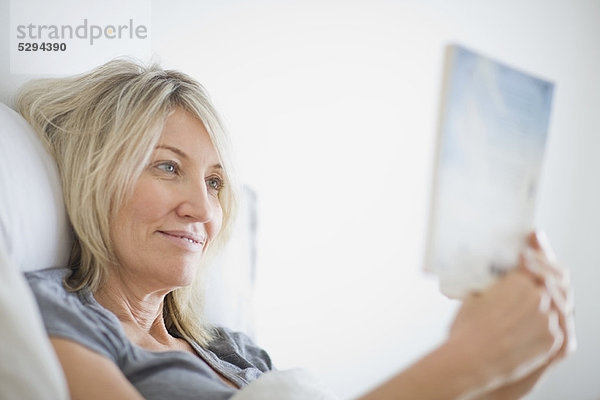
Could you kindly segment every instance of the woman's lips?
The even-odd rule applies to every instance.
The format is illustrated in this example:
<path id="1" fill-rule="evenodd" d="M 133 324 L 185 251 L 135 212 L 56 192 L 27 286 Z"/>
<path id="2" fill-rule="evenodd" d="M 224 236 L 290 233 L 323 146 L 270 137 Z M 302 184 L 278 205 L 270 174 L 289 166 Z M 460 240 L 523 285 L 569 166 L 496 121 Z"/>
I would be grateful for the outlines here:
<path id="1" fill-rule="evenodd" d="M 204 247 L 205 241 L 204 237 L 198 235 L 190 232 L 184 231 L 158 231 L 159 234 L 172 243 L 183 249 L 194 252 L 202 251 Z"/>

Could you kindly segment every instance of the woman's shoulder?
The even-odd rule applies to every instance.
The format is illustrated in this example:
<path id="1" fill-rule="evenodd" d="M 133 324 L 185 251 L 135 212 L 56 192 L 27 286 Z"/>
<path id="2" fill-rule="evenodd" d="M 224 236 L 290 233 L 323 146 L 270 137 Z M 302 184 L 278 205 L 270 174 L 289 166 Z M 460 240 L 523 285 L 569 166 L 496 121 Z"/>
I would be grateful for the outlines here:
<path id="1" fill-rule="evenodd" d="M 123 340 L 116 318 L 108 313 L 94 301 L 92 296 L 87 289 L 76 291 L 70 291 L 65 288 L 63 281 L 71 271 L 67 268 L 55 268 L 31 272 L 25 272 L 25 277 L 34 295 L 47 332 L 50 337 L 57 337 L 73 341 L 114 360 L 118 357 L 120 344 Z"/>
<path id="2" fill-rule="evenodd" d="M 46 294 L 50 294 L 50 293 L 61 296 L 66 295 L 67 293 L 62 283 L 69 272 L 69 268 L 52 268 L 50 269 L 46 269 L 34 271 L 28 271 L 23 274 L 34 292 L 41 291 Z"/>
<path id="3" fill-rule="evenodd" d="M 78 303 L 76 293 L 67 291 L 63 284 L 63 281 L 70 271 L 68 268 L 53 268 L 36 271 L 25 272 L 24 275 L 32 291 L 40 309 L 43 315 L 47 312 L 57 311 L 56 308 L 61 309 L 67 307 L 70 309 Z"/>
<path id="4" fill-rule="evenodd" d="M 62 314 L 66 312 L 70 314 L 75 312 L 83 317 L 90 312 L 86 311 L 90 298 L 89 292 L 85 289 L 78 291 L 70 291 L 64 286 L 64 281 L 71 272 L 69 268 L 53 268 L 42 270 L 29 272 L 25 272 L 24 275 L 35 297 L 42 314 L 48 313 L 53 316 L 57 312 Z"/>

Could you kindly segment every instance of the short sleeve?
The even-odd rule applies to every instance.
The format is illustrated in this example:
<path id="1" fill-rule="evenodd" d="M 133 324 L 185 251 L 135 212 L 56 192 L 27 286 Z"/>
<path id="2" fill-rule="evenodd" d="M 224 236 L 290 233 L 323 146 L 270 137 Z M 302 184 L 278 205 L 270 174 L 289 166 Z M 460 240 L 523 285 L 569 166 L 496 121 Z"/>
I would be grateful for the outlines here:
<path id="1" fill-rule="evenodd" d="M 48 336 L 71 340 L 117 363 L 124 343 L 119 331 L 120 327 L 115 319 L 100 310 L 97 304 L 90 303 L 83 292 L 68 292 L 63 285 L 63 279 L 70 270 L 64 268 L 24 273 L 37 301 Z"/>
<path id="2" fill-rule="evenodd" d="M 267 352 L 262 348 L 255 344 L 252 339 L 245 334 L 240 332 L 235 332 L 222 327 L 217 330 L 217 338 L 210 344 L 209 349 L 217 355 L 221 359 L 237 366 L 242 369 L 254 367 L 262 372 L 266 372 L 274 369 L 271 359 Z"/>

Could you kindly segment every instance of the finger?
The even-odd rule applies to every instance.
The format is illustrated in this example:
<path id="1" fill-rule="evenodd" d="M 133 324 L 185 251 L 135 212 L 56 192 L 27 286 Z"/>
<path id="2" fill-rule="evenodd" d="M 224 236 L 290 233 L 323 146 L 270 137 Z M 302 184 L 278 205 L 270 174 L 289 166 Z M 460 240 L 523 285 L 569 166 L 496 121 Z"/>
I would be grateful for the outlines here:
<path id="1" fill-rule="evenodd" d="M 556 256 L 550 244 L 548 237 L 544 231 L 540 230 L 536 230 L 530 234 L 528 240 L 528 244 L 535 249 L 543 251 L 548 257 L 551 262 L 556 262 Z"/>
<path id="2" fill-rule="evenodd" d="M 569 338 L 569 331 L 567 325 L 567 316 L 562 310 L 560 306 L 556 303 L 556 299 L 552 297 L 552 304 L 551 306 L 556 312 L 558 327 L 562 333 L 563 337 L 563 342 L 557 352 L 555 357 L 552 359 L 560 359 L 564 357 L 567 353 Z"/>
<path id="3" fill-rule="evenodd" d="M 549 288 L 552 299 L 552 306 L 558 311 L 560 327 L 564 335 L 564 343 L 559 352 L 558 357 L 561 358 L 573 353 L 577 347 L 574 318 L 574 303 L 569 291 L 566 298 L 559 294 L 557 289 Z"/>
<path id="4" fill-rule="evenodd" d="M 545 285 L 545 281 L 547 273 L 544 269 L 539 266 L 534 258 L 530 255 L 526 249 L 524 252 L 519 255 L 519 259 L 517 271 L 521 272 L 533 279 L 534 282 L 538 285 Z"/>
<path id="5" fill-rule="evenodd" d="M 547 279 L 547 289 L 552 301 L 551 308 L 556 310 L 558 318 L 558 324 L 563 335 L 563 343 L 556 356 L 557 359 L 561 359 L 575 351 L 577 347 L 572 301 L 565 297 L 557 287 L 555 281 L 552 279 Z"/>
<path id="6" fill-rule="evenodd" d="M 554 356 L 559 354 L 565 342 L 565 334 L 561 325 L 561 313 L 553 310 L 548 313 L 549 329 L 554 339 L 553 343 L 548 353 Z"/>
<path id="7" fill-rule="evenodd" d="M 575 346 L 574 325 L 574 297 L 570 285 L 570 274 L 568 270 L 560 265 L 544 231 L 538 230 L 531 234 L 528 241 L 531 247 L 534 251 L 529 251 L 526 257 L 529 262 L 527 265 L 538 272 L 548 271 L 557 279 L 553 281 L 546 279 L 546 285 L 553 293 L 553 297 L 556 301 L 557 305 L 567 317 L 567 324 L 570 328 L 571 333 L 570 335 L 573 339 L 573 351 Z"/>
<path id="8" fill-rule="evenodd" d="M 521 255 L 520 262 L 520 269 L 523 270 L 530 276 L 544 289 L 540 298 L 540 311 L 549 315 L 551 332 L 555 340 L 550 353 L 552 360 L 558 360 L 575 351 L 576 348 L 575 329 L 573 317 L 573 301 L 569 285 L 559 284 L 560 276 L 547 267 L 547 262 L 540 254 L 532 249 L 532 250 Z"/>
<path id="9" fill-rule="evenodd" d="M 542 290 L 540 295 L 539 310 L 543 313 L 550 313 L 553 305 L 553 300 L 550 294 L 546 291 Z"/>
<path id="10" fill-rule="evenodd" d="M 544 231 L 539 230 L 530 234 L 528 238 L 528 247 L 534 250 L 538 253 L 542 255 L 551 269 L 560 273 L 566 274 L 567 273 L 566 269 L 559 264 L 557 257 L 554 251 L 551 246 L 548 238 Z"/>
<path id="11" fill-rule="evenodd" d="M 567 278 L 563 275 L 550 268 L 543 258 L 540 258 L 538 253 L 525 251 L 523 264 L 524 263 L 525 267 L 539 279 L 543 279 L 545 285 L 552 295 L 560 309 L 566 314 L 572 314 L 574 311 L 574 301 L 571 289 Z"/>
<path id="12" fill-rule="evenodd" d="M 577 344 L 575 328 L 574 321 L 572 317 L 573 316 L 565 315 L 559 312 L 558 312 L 556 313 L 558 320 L 558 325 L 562 333 L 562 343 L 556 354 L 551 358 L 552 362 L 562 359 L 571 354 L 575 352 L 577 348 Z"/>
<path id="13" fill-rule="evenodd" d="M 575 334 L 574 313 L 574 299 L 567 279 L 561 274 L 556 272 L 556 270 L 549 267 L 546 258 L 539 252 L 530 248 L 524 253 L 520 259 L 520 265 L 522 270 L 526 270 L 538 283 L 544 285 L 552 300 L 552 305 L 560 313 L 560 325 L 565 337 L 565 344 L 559 353 L 561 357 L 573 353 L 577 347 Z"/>
<path id="14" fill-rule="evenodd" d="M 572 315 L 574 310 L 574 305 L 573 296 L 570 287 L 560 275 L 553 273 L 553 271 L 548 268 L 546 263 L 538 257 L 536 253 L 525 252 L 522 263 L 529 273 L 536 277 L 538 282 L 542 282 L 552 299 L 555 305 L 560 312 L 566 315 Z"/>
<path id="15" fill-rule="evenodd" d="M 523 253 L 525 265 L 529 270 L 538 276 L 544 276 L 544 278 L 551 275 L 565 290 L 569 284 L 569 275 L 566 269 L 558 267 L 556 263 L 551 263 L 546 255 L 541 251 L 528 247 Z"/>

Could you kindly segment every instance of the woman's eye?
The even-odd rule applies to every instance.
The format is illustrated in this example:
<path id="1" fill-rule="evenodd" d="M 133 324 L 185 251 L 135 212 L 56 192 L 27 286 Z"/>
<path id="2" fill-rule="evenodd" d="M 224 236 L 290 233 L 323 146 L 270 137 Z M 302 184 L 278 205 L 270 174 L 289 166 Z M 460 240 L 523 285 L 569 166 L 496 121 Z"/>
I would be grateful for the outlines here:
<path id="1" fill-rule="evenodd" d="M 178 173 L 178 165 L 172 162 L 164 162 L 157 165 L 157 168 L 162 171 L 168 174 L 174 174 Z"/>
<path id="2" fill-rule="evenodd" d="M 207 180 L 207 184 L 209 188 L 215 190 L 215 191 L 219 191 L 223 186 L 223 182 L 221 178 L 216 177 L 212 177 Z"/>

